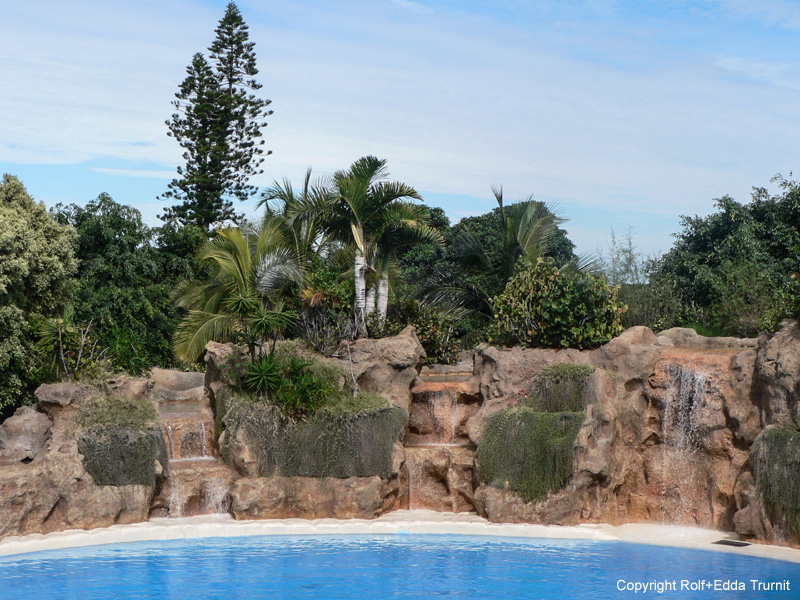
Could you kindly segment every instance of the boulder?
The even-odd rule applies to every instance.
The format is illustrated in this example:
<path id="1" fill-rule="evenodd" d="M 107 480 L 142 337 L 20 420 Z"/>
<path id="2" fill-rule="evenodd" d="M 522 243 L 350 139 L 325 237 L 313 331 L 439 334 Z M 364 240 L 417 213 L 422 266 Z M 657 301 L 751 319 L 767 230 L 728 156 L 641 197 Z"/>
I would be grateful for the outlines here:
<path id="1" fill-rule="evenodd" d="M 56 416 L 63 409 L 74 404 L 76 405 L 96 392 L 91 386 L 69 382 L 64 382 L 53 384 L 45 384 L 36 389 L 35 393 L 39 410 L 45 413 L 52 418 Z"/>
<path id="2" fill-rule="evenodd" d="M 0 463 L 11 462 L 17 462 L 34 459 L 45 445 L 49 431 L 53 425 L 53 421 L 45 414 L 37 411 L 34 407 L 25 406 L 17 409 L 14 415 L 5 420 L 0 427 Z"/>
<path id="3" fill-rule="evenodd" d="M 104 392 L 108 395 L 113 395 L 136 399 L 143 399 L 147 396 L 149 380 L 143 377 L 133 377 L 123 374 L 110 379 L 105 380 L 103 383 Z"/>
<path id="4" fill-rule="evenodd" d="M 391 489 L 378 477 L 353 477 L 345 479 L 326 478 L 290 477 L 270 477 L 242 478 L 237 481 L 231 490 L 231 512 L 236 519 L 299 518 L 311 519 L 328 518 L 377 518 L 383 510 L 384 497 Z"/>
<path id="5" fill-rule="evenodd" d="M 406 463 L 409 485 L 409 509 L 427 509 L 445 512 L 468 512 L 474 509 L 473 490 L 473 478 L 474 450 L 461 447 L 406 447 Z"/>
<path id="6" fill-rule="evenodd" d="M 379 339 L 362 338 L 353 342 L 343 340 L 338 351 L 339 363 L 349 375 L 352 367 L 352 376 L 356 379 L 360 390 L 376 392 L 386 397 L 393 403 L 408 411 L 412 397 L 411 388 L 426 358 L 425 352 L 412 326 L 408 326 L 396 336 Z"/>
<path id="7" fill-rule="evenodd" d="M 655 340 L 655 344 L 659 346 L 666 346 L 690 348 L 728 348 L 732 349 L 741 348 L 756 348 L 759 341 L 755 338 L 744 338 L 703 336 L 699 334 L 692 328 L 686 328 L 676 327 L 660 332 Z"/>
<path id="8" fill-rule="evenodd" d="M 153 487 L 143 485 L 115 486 L 97 486 L 85 469 L 74 434 L 75 425 L 72 418 L 76 411 L 62 408 L 54 411 L 49 443 L 40 450 L 33 462 L 4 465 L 0 470 L 0 537 L 33 533 L 46 533 L 76 528 L 89 529 L 121 523 L 141 522 L 147 519 Z M 74 402 L 86 392 L 81 386 L 73 386 L 67 393 L 51 394 L 52 386 L 37 390 L 37 397 L 45 399 L 44 405 L 49 408 L 62 406 L 53 400 L 54 396 L 65 399 L 64 407 Z"/>
<path id="9" fill-rule="evenodd" d="M 579 507 L 575 498 L 570 494 L 568 489 L 553 495 L 551 499 L 558 500 L 550 503 L 526 503 L 515 492 L 486 485 L 481 485 L 474 493 L 475 508 L 479 515 L 493 522 L 506 523 L 515 523 L 530 522 L 550 524 L 572 525 L 578 522 Z"/>
<path id="10" fill-rule="evenodd" d="M 167 403 L 180 403 L 195 402 L 199 403 L 203 401 L 205 393 L 204 387 L 205 383 L 205 374 L 198 372 L 185 372 L 169 369 L 163 369 L 155 367 L 152 371 L 149 383 L 149 397 L 160 404 Z"/>
<path id="11" fill-rule="evenodd" d="M 764 334 L 759 339 L 759 351 L 757 365 L 758 377 L 760 381 L 764 424 L 800 429 L 800 323 L 792 319 L 783 320 L 781 329 L 769 339 Z"/>

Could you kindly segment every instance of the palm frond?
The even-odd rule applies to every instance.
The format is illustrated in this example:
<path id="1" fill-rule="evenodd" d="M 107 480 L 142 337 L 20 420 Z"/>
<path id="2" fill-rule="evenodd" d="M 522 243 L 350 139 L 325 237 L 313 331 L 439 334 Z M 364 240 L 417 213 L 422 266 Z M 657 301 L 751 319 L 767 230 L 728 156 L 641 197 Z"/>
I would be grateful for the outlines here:
<path id="1" fill-rule="evenodd" d="M 259 292 L 266 295 L 273 294 L 289 284 L 295 284 L 301 288 L 305 280 L 305 275 L 295 255 L 291 249 L 284 247 L 275 247 L 261 254 L 260 259 L 255 271 L 256 287 Z"/>
<path id="2" fill-rule="evenodd" d="M 184 362 L 195 362 L 205 348 L 206 344 L 211 341 L 227 341 L 237 329 L 238 323 L 235 317 L 225 314 L 218 314 L 192 310 L 188 314 L 177 327 L 174 338 L 174 352 L 177 358 Z"/>

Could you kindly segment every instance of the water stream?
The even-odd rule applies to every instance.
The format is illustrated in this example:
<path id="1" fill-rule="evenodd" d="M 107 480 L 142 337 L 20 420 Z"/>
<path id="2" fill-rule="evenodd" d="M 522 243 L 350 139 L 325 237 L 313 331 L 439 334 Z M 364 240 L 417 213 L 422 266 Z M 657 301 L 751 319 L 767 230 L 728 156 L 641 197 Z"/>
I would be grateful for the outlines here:
<path id="1" fill-rule="evenodd" d="M 213 443 L 213 422 L 210 410 L 195 402 L 162 404 L 159 409 L 170 454 L 169 475 L 162 491 L 168 516 L 173 518 L 201 514 L 211 514 L 227 512 L 228 492 L 231 485 L 231 476 L 228 469 L 215 454 Z"/>
<path id="2" fill-rule="evenodd" d="M 667 364 L 665 370 L 668 380 L 665 396 L 662 424 L 663 454 L 663 470 L 662 474 L 667 511 L 664 518 L 671 523 L 696 523 L 696 507 L 693 497 L 699 488 L 703 484 L 698 453 L 701 448 L 701 433 L 698 428 L 701 413 L 706 407 L 706 391 L 708 383 L 708 375 L 687 365 L 677 364 Z"/>

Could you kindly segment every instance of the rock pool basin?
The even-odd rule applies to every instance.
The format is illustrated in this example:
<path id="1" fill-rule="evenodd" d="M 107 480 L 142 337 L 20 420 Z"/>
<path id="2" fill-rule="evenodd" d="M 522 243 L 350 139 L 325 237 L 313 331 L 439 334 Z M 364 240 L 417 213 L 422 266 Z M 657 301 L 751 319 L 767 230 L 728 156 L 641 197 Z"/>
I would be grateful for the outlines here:
<path id="1" fill-rule="evenodd" d="M 0 543 L 0 595 L 3 599 L 42 598 L 226 598 L 618 598 L 654 596 L 680 598 L 796 598 L 800 587 L 800 550 L 762 545 L 737 547 L 714 544 L 727 537 L 724 533 L 687 527 L 648 525 L 554 527 L 494 524 L 473 515 L 435 513 L 427 511 L 399 511 L 371 521 L 299 520 L 239 522 L 223 516 L 167 519 L 103 529 L 9 538 Z"/>

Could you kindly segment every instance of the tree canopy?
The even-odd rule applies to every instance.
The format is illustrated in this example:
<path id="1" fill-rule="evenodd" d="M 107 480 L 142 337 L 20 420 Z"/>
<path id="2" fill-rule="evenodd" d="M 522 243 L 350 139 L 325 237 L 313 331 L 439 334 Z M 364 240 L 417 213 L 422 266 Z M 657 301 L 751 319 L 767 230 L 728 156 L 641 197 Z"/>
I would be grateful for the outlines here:
<path id="1" fill-rule="evenodd" d="M 34 202 L 18 178 L 5 174 L 0 185 L 0 413 L 28 401 L 40 379 L 35 342 L 34 322 L 43 317 L 53 316 L 69 302 L 74 289 L 74 275 L 78 267 L 74 248 L 76 235 L 74 230 L 55 221 L 42 203 Z"/>

